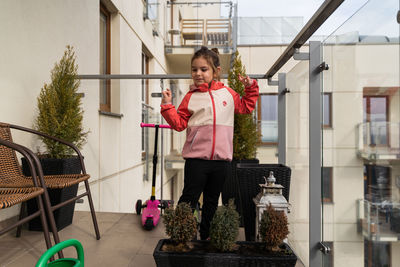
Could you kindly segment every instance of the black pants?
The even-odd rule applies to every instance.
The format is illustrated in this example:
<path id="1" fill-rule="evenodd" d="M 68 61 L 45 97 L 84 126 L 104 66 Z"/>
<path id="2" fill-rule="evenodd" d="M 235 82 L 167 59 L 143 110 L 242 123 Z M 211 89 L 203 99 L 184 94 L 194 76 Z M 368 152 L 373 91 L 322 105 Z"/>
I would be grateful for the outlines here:
<path id="1" fill-rule="evenodd" d="M 184 186 L 183 191 L 178 203 L 184 202 L 189 203 L 194 210 L 203 191 L 203 198 L 202 217 L 200 227 L 200 236 L 202 240 L 207 239 L 209 236 L 210 223 L 218 205 L 219 196 L 222 191 L 225 179 L 231 166 L 229 161 L 202 160 L 200 159 L 186 159 L 184 171 Z"/>

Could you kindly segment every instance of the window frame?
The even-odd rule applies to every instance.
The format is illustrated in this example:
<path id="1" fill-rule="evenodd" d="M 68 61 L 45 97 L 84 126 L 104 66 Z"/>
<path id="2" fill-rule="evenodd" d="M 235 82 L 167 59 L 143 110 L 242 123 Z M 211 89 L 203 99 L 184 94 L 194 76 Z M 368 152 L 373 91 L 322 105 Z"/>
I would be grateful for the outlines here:
<path id="1" fill-rule="evenodd" d="M 159 17 L 159 9 L 158 11 L 159 2 L 158 0 L 154 1 L 157 3 L 149 3 L 149 0 L 142 0 L 144 6 L 143 17 L 144 20 L 149 19 L 147 20 L 153 21 L 157 21 Z M 154 18 L 149 16 L 150 12 L 149 11 L 149 7 L 150 5 L 154 5 L 156 6 L 155 11 L 156 9 L 156 13 Z"/>
<path id="2" fill-rule="evenodd" d="M 324 166 L 321 168 L 325 169 L 323 168 L 329 169 L 329 180 L 330 178 L 329 185 L 329 192 L 330 196 L 326 197 L 327 196 L 321 196 L 323 197 L 322 200 L 324 204 L 332 204 L 333 202 L 333 167 L 329 166 Z M 325 179 L 324 172 L 322 169 L 322 179 Z M 324 183 L 322 180 L 322 185 L 324 185 Z M 324 192 L 323 188 L 322 189 Z"/>
<path id="3" fill-rule="evenodd" d="M 388 197 L 391 197 L 393 193 L 392 191 L 392 187 L 390 186 L 392 183 L 392 171 L 390 167 L 382 165 L 376 165 L 364 164 L 365 171 L 364 174 L 364 179 L 365 183 L 364 190 L 364 197 L 367 198 L 367 196 L 372 197 L 372 190 L 371 186 L 375 186 L 376 185 L 373 181 L 373 177 L 375 177 L 376 178 L 374 173 L 376 173 L 377 172 L 376 168 L 384 168 L 387 172 L 386 179 L 387 177 L 388 181 L 386 184 L 388 187 Z"/>
<path id="4" fill-rule="evenodd" d="M 325 95 L 329 96 L 329 124 L 325 124 L 323 120 L 324 116 L 322 119 L 323 128 L 332 128 L 332 92 L 324 92 L 323 95 L 324 98 Z M 324 103 L 324 99 L 323 98 L 323 103 Z"/>
<path id="5" fill-rule="evenodd" d="M 260 146 L 276 146 L 278 145 L 278 141 L 276 142 L 263 142 L 262 139 L 262 131 L 261 127 L 262 117 L 262 105 L 261 101 L 262 95 L 272 95 L 279 96 L 279 94 L 278 93 L 274 93 L 270 92 L 272 93 L 260 93 L 257 102 L 257 114 L 258 122 L 259 128 L 258 126 L 258 131 L 260 138 L 259 142 Z M 278 107 L 278 97 L 277 99 L 277 109 Z M 278 122 L 278 116 L 276 121 Z"/>
<path id="6" fill-rule="evenodd" d="M 100 9 L 99 16 L 103 15 L 106 19 L 106 45 L 105 43 L 106 51 L 106 68 L 105 73 L 99 73 L 102 74 L 111 74 L 111 14 L 108 10 L 104 5 L 100 3 Z M 107 80 L 105 81 L 106 91 L 106 103 L 101 103 L 99 98 L 99 107 L 100 111 L 111 112 L 111 80 Z M 102 82 L 102 80 L 99 81 Z"/>
<path id="7" fill-rule="evenodd" d="M 370 267 L 374 267 L 376 258 L 373 256 L 375 256 L 373 252 L 374 245 L 372 240 L 364 240 L 364 260 L 365 265 L 363 266 Z M 378 245 L 383 246 L 381 245 L 387 246 L 388 250 L 386 251 L 388 252 L 386 255 L 389 263 L 388 267 L 391 267 L 392 265 L 391 258 L 392 260 L 392 247 L 390 243 L 391 242 L 379 242 Z M 367 248 L 367 251 L 365 251 L 366 250 Z"/>
<path id="8" fill-rule="evenodd" d="M 366 111 L 365 109 L 366 115 L 366 123 L 371 123 L 371 98 L 384 98 L 386 102 L 385 108 L 386 114 L 385 113 L 386 118 L 386 122 L 390 122 L 390 116 L 389 118 L 390 112 L 389 113 L 390 105 L 390 95 L 379 95 L 371 93 L 365 93 L 364 91 L 363 96 L 363 102 L 365 98 L 366 100 Z M 377 144 L 371 144 L 371 146 L 380 146 L 384 147 L 387 146 L 391 147 L 390 131 L 387 125 L 386 132 L 386 144 L 381 144 L 375 145 Z"/>
<path id="9" fill-rule="evenodd" d="M 150 56 L 146 53 L 144 49 L 143 49 L 141 53 L 141 73 L 142 75 L 146 75 L 149 74 L 149 68 Z M 142 79 L 142 85 L 141 83 L 142 89 L 142 94 L 141 98 L 143 103 L 145 104 L 149 104 L 149 79 Z"/>
<path id="10" fill-rule="evenodd" d="M 147 106 L 149 105 L 150 88 L 149 79 L 142 79 L 141 82 L 141 96 L 142 108 L 142 112 L 147 112 L 149 111 Z M 145 47 L 144 46 L 141 52 L 141 75 L 146 75 L 150 73 L 149 68 L 150 58 L 151 58 L 147 52 Z M 142 160 L 146 160 L 146 151 L 149 147 L 148 142 L 149 142 L 148 137 L 148 129 L 146 128 L 142 128 L 142 146 L 144 143 L 144 147 L 142 147 Z M 142 114 L 143 117 L 143 113 Z"/>

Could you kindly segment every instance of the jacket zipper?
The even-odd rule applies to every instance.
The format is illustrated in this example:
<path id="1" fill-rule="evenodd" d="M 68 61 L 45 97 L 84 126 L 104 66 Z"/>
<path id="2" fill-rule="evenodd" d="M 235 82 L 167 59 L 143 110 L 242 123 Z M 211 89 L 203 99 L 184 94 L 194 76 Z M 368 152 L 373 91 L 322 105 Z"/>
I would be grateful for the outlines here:
<path id="1" fill-rule="evenodd" d="M 215 145 L 216 133 L 216 117 L 215 104 L 214 99 L 211 92 L 211 83 L 209 87 L 209 92 L 212 104 L 213 112 L 213 138 L 212 149 L 211 153 L 210 160 L 212 160 L 214 156 Z"/>

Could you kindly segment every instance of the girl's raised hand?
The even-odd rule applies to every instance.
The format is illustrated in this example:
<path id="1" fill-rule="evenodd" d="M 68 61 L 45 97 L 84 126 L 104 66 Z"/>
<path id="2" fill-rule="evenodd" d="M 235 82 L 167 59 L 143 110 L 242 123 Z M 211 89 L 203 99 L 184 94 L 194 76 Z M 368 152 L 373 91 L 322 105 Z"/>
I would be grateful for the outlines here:
<path id="1" fill-rule="evenodd" d="M 248 87 L 252 85 L 253 81 L 249 76 L 244 77 L 239 74 L 238 73 L 238 78 L 241 83 L 246 87 Z"/>
<path id="2" fill-rule="evenodd" d="M 170 89 L 167 88 L 166 90 L 162 91 L 162 99 L 161 104 L 168 104 L 172 103 L 172 94 L 170 90 Z"/>

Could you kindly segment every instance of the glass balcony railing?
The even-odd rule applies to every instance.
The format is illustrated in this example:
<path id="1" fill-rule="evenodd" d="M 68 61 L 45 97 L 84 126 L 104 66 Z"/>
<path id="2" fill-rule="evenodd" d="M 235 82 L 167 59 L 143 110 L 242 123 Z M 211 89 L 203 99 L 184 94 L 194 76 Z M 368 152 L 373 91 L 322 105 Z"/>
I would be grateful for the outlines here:
<path id="1" fill-rule="evenodd" d="M 372 202 L 368 200 L 363 199 L 359 199 L 357 202 L 358 211 L 357 212 L 358 232 L 362 234 L 364 238 L 371 241 L 375 241 L 396 242 L 400 240 L 400 203 L 394 203 L 389 200 L 385 200 L 380 202 Z"/>
<path id="2" fill-rule="evenodd" d="M 383 1 L 371 0 L 363 2 L 361 7 L 336 29 L 332 33 L 322 44 L 323 61 L 329 64 L 329 70 L 323 71 L 323 93 L 330 94 L 331 103 L 322 103 L 324 111 L 329 110 L 332 120 L 332 127 L 321 127 L 322 145 L 322 168 L 321 183 L 323 184 L 322 225 L 323 240 L 331 244 L 333 257 L 323 256 L 324 260 L 334 262 L 334 266 L 399 266 L 399 260 L 391 256 L 399 253 L 398 247 L 400 234 L 399 171 L 399 110 L 399 25 L 396 18 L 400 2 L 392 0 Z M 350 249 L 360 253 L 347 253 Z"/>
<path id="3" fill-rule="evenodd" d="M 396 123 L 381 121 L 373 122 L 362 123 L 358 125 L 358 154 L 361 158 L 369 160 L 400 160 L 400 124 Z"/>
<path id="4" fill-rule="evenodd" d="M 261 127 L 261 141 L 264 142 L 277 142 L 278 140 L 278 125 L 277 121 L 260 121 Z"/>

